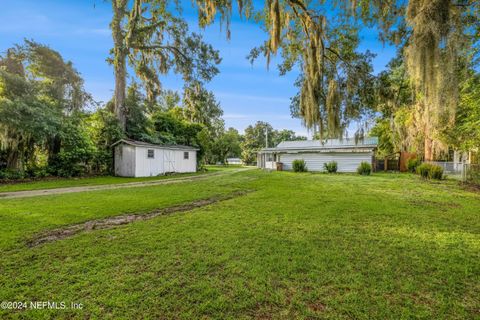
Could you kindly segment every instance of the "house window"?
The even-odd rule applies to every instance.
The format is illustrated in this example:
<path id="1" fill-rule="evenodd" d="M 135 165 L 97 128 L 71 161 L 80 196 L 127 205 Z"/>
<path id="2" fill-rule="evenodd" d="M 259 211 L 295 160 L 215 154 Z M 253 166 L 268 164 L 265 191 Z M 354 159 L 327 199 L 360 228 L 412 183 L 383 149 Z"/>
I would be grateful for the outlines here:
<path id="1" fill-rule="evenodd" d="M 152 159 L 154 158 L 154 149 L 148 149 L 147 152 L 147 158 Z"/>
<path id="2" fill-rule="evenodd" d="M 185 160 L 189 159 L 189 152 L 184 152 L 184 158 Z"/>

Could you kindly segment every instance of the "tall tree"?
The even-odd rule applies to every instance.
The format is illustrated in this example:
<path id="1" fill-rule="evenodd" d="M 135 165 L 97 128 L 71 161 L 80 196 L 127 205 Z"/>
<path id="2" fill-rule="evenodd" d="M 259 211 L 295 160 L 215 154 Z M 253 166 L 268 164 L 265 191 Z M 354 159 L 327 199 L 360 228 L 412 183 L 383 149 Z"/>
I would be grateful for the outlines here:
<path id="1" fill-rule="evenodd" d="M 174 14 L 179 12 L 178 4 L 174 1 L 152 0 L 112 0 L 113 19 L 110 25 L 114 44 L 111 61 L 114 66 L 115 79 L 114 110 L 121 127 L 125 129 L 126 120 L 125 111 L 127 64 L 131 66 L 135 74 L 144 84 L 149 102 L 153 104 L 161 91 L 160 75 L 167 73 L 171 70 L 182 75 L 185 82 L 202 81 L 208 81 L 219 72 L 215 65 L 221 62 L 218 53 L 209 45 L 203 42 L 200 35 L 193 33 L 189 33 L 187 23 L 181 18 Z"/>
<path id="2" fill-rule="evenodd" d="M 194 83 L 184 88 L 183 103 L 183 109 L 185 118 L 192 122 L 202 124 L 209 130 L 213 137 L 219 130 L 223 132 L 223 121 L 221 118 L 223 111 L 219 102 L 217 102 L 213 92 L 210 92 L 203 87 L 200 83 Z"/>
<path id="3" fill-rule="evenodd" d="M 256 155 L 259 150 L 266 147 L 274 147 L 274 142 L 272 138 L 275 134 L 275 130 L 273 128 L 269 123 L 259 121 L 252 125 L 248 126 L 245 130 L 244 138 L 241 144 L 242 152 L 242 160 L 247 164 L 253 164 L 256 160 Z"/>
<path id="4" fill-rule="evenodd" d="M 5 56 L 0 58 L 0 101 L 0 126 L 5 130 L 2 130 L 2 148 L 8 148 L 8 166 L 23 170 L 28 158 L 32 159 L 35 146 L 43 145 L 47 146 L 47 158 L 50 163 L 54 162 L 62 147 L 62 131 L 66 126 L 68 119 L 82 112 L 83 108 L 92 102 L 90 95 L 86 93 L 83 87 L 83 80 L 70 61 L 64 61 L 61 55 L 47 46 L 32 41 L 26 40 L 23 44 L 10 48 Z"/>
<path id="5" fill-rule="evenodd" d="M 260 21 L 269 35 L 269 39 L 260 47 L 252 51 L 251 58 L 255 58 L 262 53 L 270 60 L 271 55 L 280 52 L 283 60 L 279 71 L 286 72 L 298 65 L 303 72 L 298 80 L 299 94 L 294 100 L 294 114 L 300 116 L 308 127 L 313 129 L 326 123 L 328 132 L 340 133 L 347 119 L 358 118 L 372 102 L 369 92 L 362 89 L 370 87 L 369 68 L 359 69 L 354 61 L 358 59 L 342 46 L 342 40 L 358 36 L 358 26 L 378 27 L 380 38 L 405 48 L 407 70 L 415 85 L 417 113 L 423 117 L 416 117 L 416 126 L 423 128 L 425 158 L 431 159 L 441 143 L 439 139 L 440 129 L 452 124 L 459 99 L 458 93 L 462 75 L 468 62 L 464 58 L 478 60 L 479 29 L 478 18 L 480 10 L 480 2 L 469 0 L 412 0 L 406 1 L 388 0 L 382 1 L 360 0 L 307 1 L 303 0 L 268 0 L 256 18 Z M 218 2 L 209 0 L 203 10 L 208 22 L 212 20 L 217 8 L 231 8 L 231 1 Z M 353 108 L 346 108 L 341 99 L 348 103 L 353 92 L 362 99 L 360 103 L 353 104 Z M 251 1 L 240 1 L 239 9 L 251 5 Z M 325 131 L 319 128 L 320 135 Z"/>

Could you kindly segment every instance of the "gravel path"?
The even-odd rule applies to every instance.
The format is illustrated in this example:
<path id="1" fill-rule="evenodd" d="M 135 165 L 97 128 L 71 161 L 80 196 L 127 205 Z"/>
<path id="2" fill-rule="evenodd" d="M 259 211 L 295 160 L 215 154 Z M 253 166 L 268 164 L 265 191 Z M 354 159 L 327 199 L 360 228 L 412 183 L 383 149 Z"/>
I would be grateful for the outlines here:
<path id="1" fill-rule="evenodd" d="M 209 178 L 213 176 L 221 176 L 251 169 L 247 168 L 243 168 L 241 169 L 229 170 L 208 174 L 194 176 L 173 178 L 153 181 L 135 182 L 115 184 L 106 185 L 84 186 L 60 188 L 37 190 L 22 191 L 6 192 L 0 193 L 0 199 L 24 198 L 29 197 L 43 196 L 90 191 L 105 190 L 149 186 L 162 185 L 187 182 L 190 181 L 201 180 Z"/>

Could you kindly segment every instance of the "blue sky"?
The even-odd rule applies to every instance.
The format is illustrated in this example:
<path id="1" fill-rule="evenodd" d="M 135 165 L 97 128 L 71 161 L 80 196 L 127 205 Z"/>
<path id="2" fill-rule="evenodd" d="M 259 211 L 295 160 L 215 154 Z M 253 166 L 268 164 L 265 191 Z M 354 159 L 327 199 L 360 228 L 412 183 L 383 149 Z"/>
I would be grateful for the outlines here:
<path id="1" fill-rule="evenodd" d="M 60 52 L 65 59 L 72 61 L 85 80 L 85 88 L 93 95 L 96 100 L 105 101 L 109 100 L 113 93 L 113 68 L 104 60 L 108 57 L 112 44 L 109 27 L 111 16 L 110 2 L 100 0 L 78 0 L 74 1 L 50 0 L 16 0 L 3 5 L 0 14 L 0 53 L 4 51 L 15 43 L 20 43 L 26 38 L 45 44 Z M 219 50 L 223 60 L 219 68 L 221 73 L 206 86 L 214 92 L 223 109 L 226 126 L 235 128 L 241 131 L 258 120 L 270 122 L 276 129 L 289 129 L 306 136 L 308 131 L 301 125 L 301 121 L 290 117 L 289 108 L 290 98 L 297 92 L 293 84 L 297 74 L 293 72 L 285 76 L 280 77 L 275 67 L 275 59 L 267 71 L 265 60 L 259 60 L 252 66 L 245 58 L 252 48 L 262 43 L 266 38 L 266 34 L 253 22 L 244 21 L 237 16 L 233 17 L 231 26 L 232 34 L 231 39 L 227 41 L 225 32 L 221 32 L 219 24 L 215 24 L 203 30 L 197 30 L 195 15 L 189 1 L 186 0 L 185 15 L 193 30 L 202 33 L 206 42 L 210 43 Z M 377 38 L 375 30 L 367 30 L 362 33 L 361 51 L 368 49 L 377 54 L 374 64 L 375 72 L 380 72 L 395 54 L 395 48 L 383 45 Z M 178 76 L 168 75 L 162 79 L 163 88 L 178 90 L 183 86 Z"/>

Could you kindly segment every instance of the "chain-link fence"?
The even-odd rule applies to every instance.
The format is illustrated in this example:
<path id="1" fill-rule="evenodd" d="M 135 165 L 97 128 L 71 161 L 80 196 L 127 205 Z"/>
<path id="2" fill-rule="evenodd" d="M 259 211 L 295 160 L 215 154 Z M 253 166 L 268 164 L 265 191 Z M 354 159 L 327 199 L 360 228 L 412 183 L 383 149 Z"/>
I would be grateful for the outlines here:
<path id="1" fill-rule="evenodd" d="M 464 173 L 465 165 L 466 164 L 457 162 L 437 161 L 428 161 L 429 163 L 437 165 L 443 168 L 444 172 L 444 174 L 451 178 L 454 178 L 460 180 L 465 181 L 464 178 L 465 174 Z"/>
<path id="2" fill-rule="evenodd" d="M 480 186 L 480 164 L 463 164 L 462 181 L 471 184 L 475 185 Z"/>
<path id="3" fill-rule="evenodd" d="M 480 164 L 470 164 L 455 162 L 431 161 L 428 162 L 434 164 L 443 168 L 445 175 L 451 178 L 457 179 L 463 182 L 480 186 Z"/>

